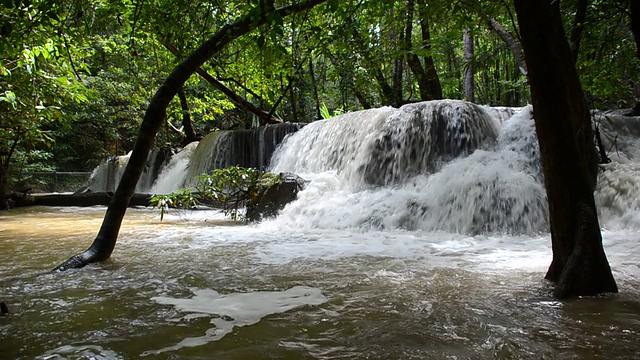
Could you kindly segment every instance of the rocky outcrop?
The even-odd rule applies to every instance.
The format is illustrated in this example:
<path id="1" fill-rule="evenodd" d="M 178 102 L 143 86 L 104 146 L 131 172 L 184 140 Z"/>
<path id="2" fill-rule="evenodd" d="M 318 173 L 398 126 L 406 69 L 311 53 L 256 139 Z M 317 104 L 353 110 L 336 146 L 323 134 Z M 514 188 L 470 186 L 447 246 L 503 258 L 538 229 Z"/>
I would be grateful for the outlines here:
<path id="1" fill-rule="evenodd" d="M 248 201 L 246 205 L 246 218 L 251 221 L 259 221 L 263 219 L 276 216 L 279 211 L 283 209 L 285 205 L 295 200 L 298 192 L 304 188 L 305 180 L 295 174 L 289 173 L 281 173 L 276 180 L 272 181 L 264 187 L 259 196 Z"/>

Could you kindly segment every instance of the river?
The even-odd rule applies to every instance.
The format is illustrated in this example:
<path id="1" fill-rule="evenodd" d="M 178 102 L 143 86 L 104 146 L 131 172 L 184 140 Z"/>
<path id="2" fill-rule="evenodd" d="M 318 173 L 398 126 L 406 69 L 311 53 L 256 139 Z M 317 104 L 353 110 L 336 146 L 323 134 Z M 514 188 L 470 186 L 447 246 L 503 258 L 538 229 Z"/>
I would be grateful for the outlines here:
<path id="1" fill-rule="evenodd" d="M 0 317 L 0 359 L 130 359 L 134 358 L 299 359 L 348 359 L 575 358 L 639 358 L 640 292 L 637 232 L 604 231 L 605 247 L 621 292 L 617 295 L 560 302 L 551 298 L 551 286 L 542 279 L 551 257 L 549 236 L 465 236 L 441 232 L 284 229 L 275 223 L 237 226 L 213 211 L 175 212 L 160 223 L 157 211 L 131 208 L 127 215 L 113 259 L 105 263 L 62 273 L 47 272 L 67 257 L 88 246 L 103 217 L 104 208 L 31 208 L 0 213 L 0 260 L 0 300 L 7 303 L 11 314 Z"/>
<path id="2" fill-rule="evenodd" d="M 49 270 L 89 246 L 100 226 L 106 208 L 22 208 L 0 213 L 0 297 L 11 313 L 0 317 L 0 359 L 583 359 L 640 359 L 640 119 L 621 117 L 601 122 L 612 164 L 602 165 L 595 194 L 605 250 L 621 293 L 559 302 L 552 297 L 552 285 L 543 279 L 552 257 L 547 206 L 531 109 L 484 109 L 469 103 L 447 100 L 357 112 L 313 123 L 286 137 L 275 151 L 270 166 L 275 171 L 295 172 L 308 181 L 305 190 L 274 219 L 251 225 L 230 222 L 215 210 L 171 211 L 162 222 L 157 210 L 128 209 L 113 257 L 107 262 L 60 273 Z M 189 182 L 185 175 L 191 167 L 206 171 L 222 139 L 234 136 L 215 134 L 175 156 L 154 184 L 165 193 Z M 264 156 L 270 151 L 263 149 L 254 153 Z"/>

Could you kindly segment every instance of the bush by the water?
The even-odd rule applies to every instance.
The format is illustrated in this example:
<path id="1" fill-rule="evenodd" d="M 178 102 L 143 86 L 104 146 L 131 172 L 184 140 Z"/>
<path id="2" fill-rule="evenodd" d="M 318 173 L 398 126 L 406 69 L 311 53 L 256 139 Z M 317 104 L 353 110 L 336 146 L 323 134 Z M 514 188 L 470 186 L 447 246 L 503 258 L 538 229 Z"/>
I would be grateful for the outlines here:
<path id="1" fill-rule="evenodd" d="M 263 199 L 268 193 L 273 193 L 273 189 L 281 189 L 286 180 L 291 178 L 284 174 L 277 174 L 265 172 L 254 168 L 244 168 L 237 165 L 222 169 L 215 169 L 211 173 L 202 175 L 198 178 L 195 188 L 183 188 L 170 194 L 154 195 L 151 199 L 151 206 L 159 208 L 161 212 L 161 221 L 166 212 L 171 208 L 180 209 L 191 209 L 201 205 L 206 205 L 221 208 L 225 214 L 234 220 L 257 220 L 266 215 L 256 207 L 263 203 Z M 288 187 L 290 195 L 284 197 L 288 199 L 286 202 L 293 200 L 297 192 L 301 187 L 302 182 L 296 180 L 294 187 Z M 268 211 L 274 210 L 269 206 Z"/>

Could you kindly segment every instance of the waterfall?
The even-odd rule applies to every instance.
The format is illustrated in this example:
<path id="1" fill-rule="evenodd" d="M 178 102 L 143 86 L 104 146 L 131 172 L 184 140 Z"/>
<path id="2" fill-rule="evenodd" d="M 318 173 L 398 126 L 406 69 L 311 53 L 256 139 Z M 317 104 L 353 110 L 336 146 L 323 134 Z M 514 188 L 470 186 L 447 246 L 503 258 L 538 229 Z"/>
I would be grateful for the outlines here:
<path id="1" fill-rule="evenodd" d="M 236 165 L 244 167 L 251 167 L 265 170 L 269 164 L 272 155 L 279 144 L 284 140 L 286 136 L 299 130 L 301 126 L 299 124 L 283 123 L 250 130 L 228 131 L 220 131 L 212 132 L 202 139 L 191 157 L 184 180 L 183 185 L 193 185 L 195 178 L 214 169 L 223 168 Z"/>
<path id="2" fill-rule="evenodd" d="M 193 185 L 193 178 L 217 168 L 222 168 L 235 165 L 258 168 L 264 170 L 269 164 L 272 154 L 285 137 L 301 128 L 299 124 L 284 123 L 266 126 L 255 129 L 234 131 L 218 131 L 210 133 L 198 143 L 190 144 L 173 156 L 166 151 L 154 149 L 149 156 L 142 175 L 136 187 L 136 193 L 170 193 L 183 186 Z M 95 169 L 89 180 L 80 191 L 104 192 L 115 191 L 129 158 L 130 154 L 114 157 L 105 160 Z"/>
<path id="3" fill-rule="evenodd" d="M 386 108 L 345 115 L 307 126 L 286 140 L 280 150 L 274 155 L 273 170 L 303 173 L 311 181 L 306 189 L 299 194 L 299 199 L 285 208 L 275 223 L 284 226 L 319 228 L 375 228 L 458 232 L 471 234 L 491 232 L 534 233 L 547 230 L 547 207 L 545 190 L 540 181 L 539 152 L 530 108 L 524 108 L 503 124 L 480 107 L 467 102 L 447 100 L 411 104 L 398 109 Z"/>
<path id="4" fill-rule="evenodd" d="M 300 192 L 297 200 L 285 207 L 278 218 L 267 223 L 279 227 L 337 229 L 389 229 L 441 231 L 469 234 L 487 233 L 532 234 L 548 231 L 548 208 L 531 106 L 516 108 L 480 106 L 463 101 L 441 100 L 406 105 L 400 108 L 385 107 L 344 114 L 330 119 L 316 121 L 303 127 L 296 124 L 273 125 L 252 130 L 212 132 L 198 143 L 193 143 L 166 161 L 158 151 L 151 154 L 137 192 L 165 193 L 193 184 L 193 178 L 213 169 L 236 165 L 298 174 L 309 181 L 306 189 Z M 613 163 L 602 165 L 597 188 L 594 195 L 602 225 L 609 228 L 640 228 L 640 175 L 640 118 L 607 113 L 593 113 Z M 114 191 L 128 158 L 122 156 L 104 161 L 95 171 L 88 185 L 92 191 Z"/>
<path id="5" fill-rule="evenodd" d="M 125 155 L 112 157 L 103 160 L 99 166 L 95 168 L 86 184 L 78 192 L 111 192 L 115 191 L 129 159 L 131 152 Z M 144 168 L 136 187 L 136 192 L 141 193 L 147 193 L 151 187 L 165 163 L 171 156 L 170 150 L 162 149 L 153 149 L 150 153 Z"/>
<path id="6" fill-rule="evenodd" d="M 396 229 L 452 232 L 466 234 L 534 234 L 548 231 L 548 207 L 532 108 L 490 108 L 459 101 L 444 100 L 407 105 L 399 109 L 383 108 L 344 115 L 309 125 L 286 140 L 274 156 L 272 170 L 298 172 L 309 181 L 307 188 L 298 194 L 298 200 L 288 205 L 270 225 L 287 228 L 356 229 Z M 640 156 L 640 119 L 606 115 L 600 122 L 606 146 L 615 162 L 603 165 L 595 195 L 601 222 L 605 227 L 640 229 Z"/>
<path id="7" fill-rule="evenodd" d="M 155 194 L 167 194 L 174 191 L 185 182 L 187 168 L 192 155 L 199 144 L 198 142 L 192 142 L 185 147 L 171 158 L 167 165 L 161 170 L 149 192 Z"/>
<path id="8" fill-rule="evenodd" d="M 370 185 L 388 185 L 400 183 L 413 176 L 434 171 L 447 161 L 493 142 L 497 136 L 497 123 L 481 107 L 464 101 L 442 100 L 405 105 L 399 109 L 387 107 L 346 114 L 327 120 L 318 121 L 307 126 L 294 136 L 288 139 L 274 156 L 272 172 L 316 173 L 326 171 L 336 171 L 354 188 Z"/>

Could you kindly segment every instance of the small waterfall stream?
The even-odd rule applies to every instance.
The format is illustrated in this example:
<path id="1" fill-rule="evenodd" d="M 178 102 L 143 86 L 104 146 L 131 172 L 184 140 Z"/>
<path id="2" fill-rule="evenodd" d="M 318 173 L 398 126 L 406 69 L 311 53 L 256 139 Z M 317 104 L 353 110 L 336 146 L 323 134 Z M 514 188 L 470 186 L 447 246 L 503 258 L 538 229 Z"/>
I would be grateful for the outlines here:
<path id="1" fill-rule="evenodd" d="M 255 129 L 235 131 L 216 131 L 209 134 L 199 142 L 193 143 L 173 155 L 161 150 L 153 150 L 148 159 L 143 173 L 136 187 L 136 193 L 170 193 L 181 187 L 191 185 L 194 178 L 213 169 L 237 165 L 245 167 L 266 168 L 275 149 L 287 135 L 298 130 L 301 126 L 297 124 L 284 123 L 266 126 Z M 91 177 L 81 190 L 95 192 L 114 191 L 123 173 L 130 155 L 124 155 L 107 159 L 95 169 Z"/>

